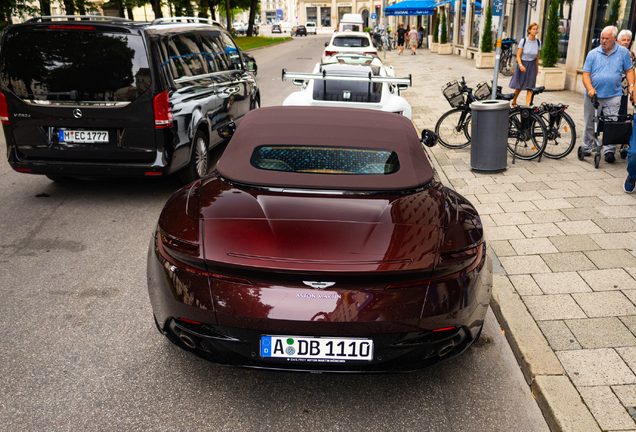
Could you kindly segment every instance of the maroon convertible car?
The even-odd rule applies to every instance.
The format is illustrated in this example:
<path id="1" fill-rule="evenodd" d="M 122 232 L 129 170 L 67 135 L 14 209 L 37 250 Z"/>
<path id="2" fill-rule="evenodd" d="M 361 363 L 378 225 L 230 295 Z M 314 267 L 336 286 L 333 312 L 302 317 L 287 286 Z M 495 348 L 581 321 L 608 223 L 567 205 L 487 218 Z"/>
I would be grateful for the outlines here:
<path id="1" fill-rule="evenodd" d="M 420 140 L 410 121 L 402 116 L 378 111 L 314 107 L 270 107 L 248 112 L 211 175 L 176 192 L 165 205 L 150 245 L 148 257 L 148 287 L 157 328 L 176 345 L 217 363 L 262 368 L 313 371 L 358 372 L 415 370 L 461 353 L 479 337 L 489 302 L 493 276 L 479 216 L 470 202 L 437 181 L 422 144 L 434 145 L 434 138 L 425 130 Z"/>

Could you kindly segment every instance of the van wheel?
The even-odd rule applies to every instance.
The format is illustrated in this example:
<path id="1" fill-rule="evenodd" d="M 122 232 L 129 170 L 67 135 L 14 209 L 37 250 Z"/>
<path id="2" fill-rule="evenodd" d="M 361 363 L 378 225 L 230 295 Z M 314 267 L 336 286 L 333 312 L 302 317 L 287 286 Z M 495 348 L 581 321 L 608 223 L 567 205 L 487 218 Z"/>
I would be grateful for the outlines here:
<path id="1" fill-rule="evenodd" d="M 208 171 L 208 141 L 206 135 L 200 130 L 198 130 L 195 135 L 191 159 L 188 165 L 179 172 L 180 179 L 186 184 L 197 180 L 205 176 Z"/>
<path id="2" fill-rule="evenodd" d="M 260 108 L 260 104 L 259 100 L 258 95 L 252 100 L 250 110 L 252 110 Z"/>
<path id="3" fill-rule="evenodd" d="M 47 174 L 46 177 L 52 181 L 55 182 L 61 183 L 65 183 L 73 181 L 74 179 L 73 177 L 60 175 L 51 174 Z"/>

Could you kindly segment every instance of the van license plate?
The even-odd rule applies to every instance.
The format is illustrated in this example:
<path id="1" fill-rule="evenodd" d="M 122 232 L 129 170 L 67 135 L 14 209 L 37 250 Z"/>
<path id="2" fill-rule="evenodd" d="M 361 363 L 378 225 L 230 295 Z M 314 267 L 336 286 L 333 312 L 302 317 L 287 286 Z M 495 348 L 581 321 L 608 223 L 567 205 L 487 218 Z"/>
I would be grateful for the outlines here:
<path id="1" fill-rule="evenodd" d="M 301 336 L 261 336 L 260 352 L 262 358 L 279 358 L 294 361 L 335 362 L 356 361 L 371 361 L 373 357 L 373 340 L 361 338 L 307 337 Z"/>
<path id="2" fill-rule="evenodd" d="M 63 130 L 59 130 L 59 141 L 62 142 L 87 143 L 108 143 L 109 133 L 106 131 L 85 131 Z"/>

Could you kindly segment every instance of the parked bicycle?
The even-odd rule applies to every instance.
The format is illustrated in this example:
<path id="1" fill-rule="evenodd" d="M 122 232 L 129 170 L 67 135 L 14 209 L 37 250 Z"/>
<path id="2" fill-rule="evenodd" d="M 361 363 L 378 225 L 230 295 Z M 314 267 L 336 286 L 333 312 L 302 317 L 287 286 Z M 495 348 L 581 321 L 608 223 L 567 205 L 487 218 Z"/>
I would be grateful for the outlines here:
<path id="1" fill-rule="evenodd" d="M 391 51 L 392 48 L 393 50 L 392 42 L 389 35 L 385 28 L 384 30 L 381 31 L 382 46 L 383 45 L 387 51 Z"/>
<path id="2" fill-rule="evenodd" d="M 472 119 L 470 105 L 473 101 L 488 99 L 491 95 L 491 87 L 485 82 L 478 84 L 474 94 L 471 88 L 467 87 L 463 76 L 461 83 L 454 81 L 447 84 L 442 90 L 444 95 L 453 108 L 441 116 L 436 125 L 435 132 L 438 136 L 440 144 L 447 148 L 458 149 L 468 146 L 471 142 L 471 123 Z M 540 114 L 541 107 L 532 107 L 518 106 L 511 109 L 509 116 L 508 150 L 513 156 L 513 164 L 516 159 L 530 160 L 536 158 L 540 159 L 545 150 L 549 138 L 548 130 Z M 497 99 L 506 100 L 511 100 L 515 94 L 501 94 L 501 88 L 497 88 Z M 545 88 L 535 88 L 534 92 L 541 93 Z M 551 153 L 551 156 L 560 156 L 563 151 L 556 153 Z M 558 130 L 553 132 L 554 137 L 558 136 Z M 573 128 L 568 128 L 573 132 Z"/>
<path id="3" fill-rule="evenodd" d="M 512 76 L 517 64 L 517 39 L 505 39 L 501 41 L 501 53 L 499 67 L 499 72 L 506 76 Z"/>

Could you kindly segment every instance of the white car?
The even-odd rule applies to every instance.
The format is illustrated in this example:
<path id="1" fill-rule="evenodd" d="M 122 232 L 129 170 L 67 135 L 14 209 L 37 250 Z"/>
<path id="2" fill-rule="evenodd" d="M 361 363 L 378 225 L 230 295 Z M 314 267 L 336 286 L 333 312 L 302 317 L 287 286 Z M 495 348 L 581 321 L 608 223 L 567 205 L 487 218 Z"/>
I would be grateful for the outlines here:
<path id="1" fill-rule="evenodd" d="M 324 106 L 357 108 L 386 111 L 400 114 L 411 119 L 412 110 L 410 105 L 400 94 L 401 90 L 408 88 L 411 84 L 411 76 L 404 78 L 395 78 L 392 67 L 385 67 L 379 58 L 371 55 L 339 54 L 329 58 L 326 63 L 318 63 L 312 74 L 287 72 L 284 68 L 282 77 L 283 81 L 291 79 L 295 85 L 303 86 L 301 90 L 291 94 L 283 101 L 283 106 Z"/>
<path id="2" fill-rule="evenodd" d="M 315 36 L 316 32 L 317 26 L 315 22 L 307 22 L 305 25 L 308 34 L 314 34 Z"/>
<path id="3" fill-rule="evenodd" d="M 364 32 L 355 32 L 347 31 L 345 32 L 338 32 L 334 34 L 329 42 L 325 44 L 325 49 L 321 61 L 325 64 L 329 58 L 338 53 L 363 54 L 377 55 L 377 50 L 373 44 L 369 34 Z"/>

